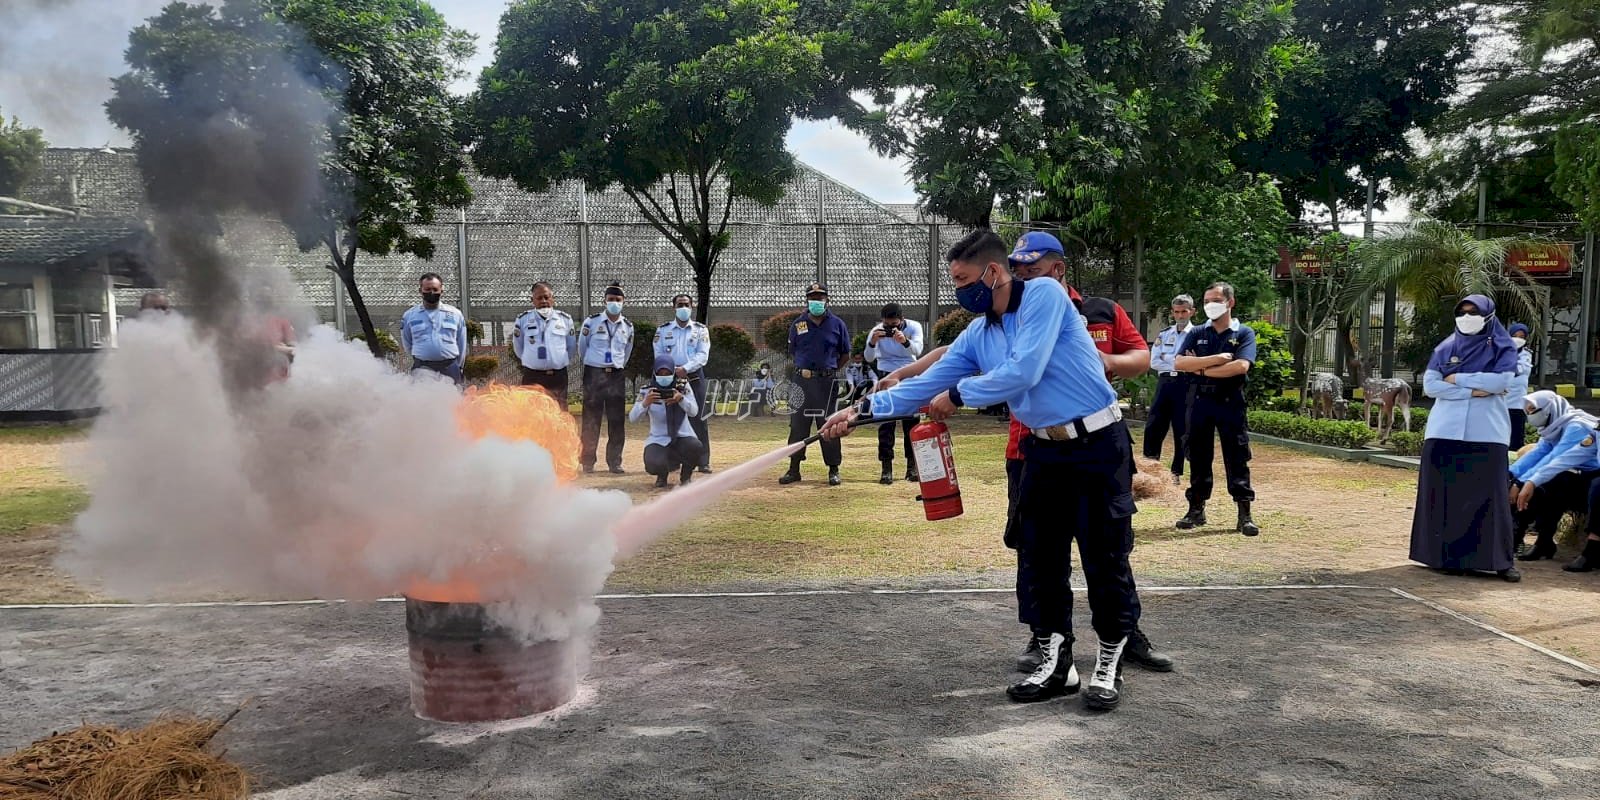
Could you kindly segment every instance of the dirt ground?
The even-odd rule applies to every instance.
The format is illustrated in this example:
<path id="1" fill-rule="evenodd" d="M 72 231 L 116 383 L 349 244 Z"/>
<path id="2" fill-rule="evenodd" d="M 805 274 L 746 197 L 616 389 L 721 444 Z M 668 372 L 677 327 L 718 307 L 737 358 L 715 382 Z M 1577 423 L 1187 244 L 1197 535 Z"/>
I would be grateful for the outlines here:
<path id="1" fill-rule="evenodd" d="M 1124 706 L 1110 714 L 1091 714 L 1076 697 L 1035 705 L 1013 705 L 1002 694 L 1017 640 L 1011 603 L 1002 593 L 607 599 L 586 688 L 572 705 L 544 717 L 500 725 L 446 726 L 416 720 L 409 709 L 403 612 L 399 605 L 0 610 L 0 751 L 92 717 L 132 725 L 174 708 L 218 715 L 251 701 L 219 739 L 232 757 L 255 771 L 269 800 L 363 800 L 367 798 L 990 798 L 1470 798 L 1559 800 L 1592 798 L 1600 764 L 1594 749 L 1600 690 L 1590 675 L 1385 590 L 1209 591 L 1147 595 L 1145 627 L 1179 659 L 1174 674 L 1126 673 Z M 1092 650 L 1079 644 L 1076 662 L 1087 666 Z M 1080 614 L 1079 641 L 1092 636 Z"/>

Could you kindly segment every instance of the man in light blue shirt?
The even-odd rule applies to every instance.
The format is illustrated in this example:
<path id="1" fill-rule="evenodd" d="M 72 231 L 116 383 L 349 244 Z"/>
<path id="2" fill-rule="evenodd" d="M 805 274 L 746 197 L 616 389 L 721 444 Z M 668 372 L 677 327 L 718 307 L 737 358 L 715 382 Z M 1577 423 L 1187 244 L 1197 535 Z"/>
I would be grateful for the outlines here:
<path id="1" fill-rule="evenodd" d="M 710 336 L 708 327 L 694 318 L 694 301 L 688 294 L 678 294 L 673 301 L 675 318 L 657 328 L 653 346 L 655 356 L 670 355 L 675 363 L 675 377 L 686 382 L 694 396 L 697 413 L 690 414 L 690 423 L 702 444 L 698 471 L 711 474 L 709 436 L 706 418 L 711 413 L 706 404 L 707 387 L 703 371 L 710 354 Z"/>
<path id="2" fill-rule="evenodd" d="M 1164 440 L 1170 427 L 1174 446 L 1174 453 L 1171 467 L 1174 483 L 1178 483 L 1182 476 L 1185 453 L 1183 443 L 1187 428 L 1188 386 L 1187 374 L 1176 369 L 1175 360 L 1181 353 L 1181 347 L 1190 330 L 1195 307 L 1194 299 L 1189 294 L 1180 294 L 1172 300 L 1170 308 L 1174 324 L 1161 331 L 1150 345 L 1150 369 L 1157 374 L 1157 387 L 1149 408 L 1143 447 L 1143 456 L 1159 462 Z"/>
<path id="3" fill-rule="evenodd" d="M 864 360 L 873 365 L 880 377 L 912 364 L 922 355 L 924 344 L 922 326 L 915 320 L 907 319 L 898 303 L 891 302 L 884 305 L 880 312 L 881 322 L 870 330 L 863 354 Z M 882 465 L 881 483 L 887 485 L 894 483 L 893 466 L 895 444 L 894 425 L 880 425 L 878 429 L 878 457 Z M 905 480 L 913 482 L 918 481 L 909 434 L 915 421 L 907 420 L 901 423 L 904 455 L 907 465 Z"/>
<path id="4" fill-rule="evenodd" d="M 1081 683 L 1071 657 L 1071 541 L 1077 539 L 1099 649 L 1084 697 L 1090 708 L 1111 709 L 1120 702 L 1122 651 L 1139 618 L 1140 606 L 1128 557 L 1133 545 L 1131 518 L 1135 511 L 1128 463 L 1131 448 L 1103 362 L 1082 318 L 1059 281 L 1014 281 L 1008 268 L 1009 247 L 991 231 L 980 229 L 963 238 L 947 253 L 958 302 L 978 317 L 925 373 L 864 398 L 861 405 L 835 414 L 824 428 L 824 436 L 844 436 L 855 419 L 914 413 L 925 405 L 934 419 L 946 419 L 962 406 L 981 407 L 1006 403 L 1030 433 L 1024 440 L 1016 524 L 1019 550 L 1027 550 L 1028 573 L 1017 576 L 1021 622 L 1050 633 L 1039 669 L 1006 692 L 1016 702 L 1034 702 L 1078 691 Z"/>
<path id="5" fill-rule="evenodd" d="M 656 488 L 666 488 L 669 473 L 674 469 L 680 469 L 680 486 L 690 483 L 702 446 L 689 420 L 697 414 L 698 406 L 694 397 L 675 375 L 676 364 L 670 354 L 656 356 L 651 384 L 641 388 L 639 397 L 630 414 L 630 419 L 636 421 L 649 414 L 651 431 L 644 447 L 645 471 L 656 476 Z"/>
<path id="6" fill-rule="evenodd" d="M 525 312 L 516 319 L 513 330 L 513 349 L 522 366 L 522 386 L 539 386 L 550 394 L 564 410 L 568 403 L 569 367 L 577 350 L 578 330 L 571 316 L 555 307 L 553 289 L 549 283 L 541 281 L 531 286 L 532 309 Z"/>
<path id="7" fill-rule="evenodd" d="M 457 308 L 442 302 L 442 277 L 429 271 L 419 278 L 419 292 L 423 301 L 404 312 L 401 322 L 401 345 L 412 358 L 412 371 L 427 370 L 447 376 L 458 385 L 463 384 L 463 366 L 468 351 L 466 319 Z"/>
<path id="8" fill-rule="evenodd" d="M 1523 405 L 1529 389 L 1529 379 L 1532 371 L 1533 357 L 1527 341 L 1531 329 L 1526 324 L 1514 323 L 1508 329 L 1512 342 L 1517 346 L 1517 359 L 1516 372 L 1506 392 L 1505 401 L 1511 424 L 1511 432 L 1508 442 L 1509 452 L 1515 452 L 1522 447 L 1526 433 L 1527 417 Z"/>
<path id="9" fill-rule="evenodd" d="M 634 345 L 634 325 L 622 313 L 625 296 L 621 285 L 614 283 L 604 290 L 604 310 L 585 320 L 578 338 L 577 349 L 583 364 L 583 403 L 580 462 L 586 474 L 593 472 L 596 461 L 602 416 L 608 424 L 607 457 L 609 472 L 623 475 L 622 458 L 625 440 L 625 369 Z"/>

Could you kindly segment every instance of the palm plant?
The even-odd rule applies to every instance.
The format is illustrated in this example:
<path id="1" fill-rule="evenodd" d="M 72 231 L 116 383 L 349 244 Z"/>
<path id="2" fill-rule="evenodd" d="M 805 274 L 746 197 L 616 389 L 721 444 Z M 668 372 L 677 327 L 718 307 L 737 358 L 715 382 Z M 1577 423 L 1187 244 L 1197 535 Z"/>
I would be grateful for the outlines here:
<path id="1" fill-rule="evenodd" d="M 1392 284 L 1417 307 L 1413 316 L 1412 336 L 1435 343 L 1450 331 L 1456 305 L 1465 295 L 1482 294 L 1495 300 L 1498 318 L 1508 326 L 1512 320 L 1525 321 L 1536 333 L 1542 333 L 1543 310 L 1548 301 L 1549 288 L 1536 284 L 1525 272 L 1507 264 L 1507 254 L 1524 247 L 1548 244 L 1551 240 L 1541 236 L 1521 235 L 1476 239 L 1470 231 L 1436 219 L 1419 219 L 1352 252 L 1357 265 L 1344 288 L 1342 305 L 1355 315 L 1365 314 L 1376 294 Z"/>

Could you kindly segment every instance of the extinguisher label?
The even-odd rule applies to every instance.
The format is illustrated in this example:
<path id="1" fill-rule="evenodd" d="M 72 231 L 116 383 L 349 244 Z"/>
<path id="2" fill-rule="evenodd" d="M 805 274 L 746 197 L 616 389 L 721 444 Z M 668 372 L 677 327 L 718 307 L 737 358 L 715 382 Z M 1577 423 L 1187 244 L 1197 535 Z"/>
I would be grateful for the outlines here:
<path id="1" fill-rule="evenodd" d="M 919 481 L 942 480 L 948 475 L 939 444 L 939 439 L 924 439 L 913 442 L 913 453 L 917 468 Z"/>

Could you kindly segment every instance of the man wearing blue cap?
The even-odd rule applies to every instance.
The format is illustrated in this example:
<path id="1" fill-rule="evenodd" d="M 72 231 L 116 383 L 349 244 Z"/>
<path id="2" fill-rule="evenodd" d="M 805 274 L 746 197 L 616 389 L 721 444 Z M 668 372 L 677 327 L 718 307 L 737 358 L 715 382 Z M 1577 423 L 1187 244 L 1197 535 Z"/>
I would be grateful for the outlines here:
<path id="1" fill-rule="evenodd" d="M 806 311 L 794 319 L 788 330 L 789 349 L 796 368 L 795 383 L 804 393 L 803 408 L 791 411 L 789 443 L 801 442 L 809 436 L 814 424 L 818 429 L 849 393 L 840 394 L 835 379 L 850 358 L 852 340 L 846 323 L 828 310 L 828 289 L 822 283 L 812 283 L 805 289 Z M 842 462 L 842 448 L 838 439 L 823 439 L 821 448 L 828 471 L 828 484 L 835 487 L 841 483 L 839 469 Z M 780 484 L 786 485 L 801 481 L 800 465 L 806 458 L 806 450 L 802 449 L 791 457 L 789 470 L 778 480 Z"/>

